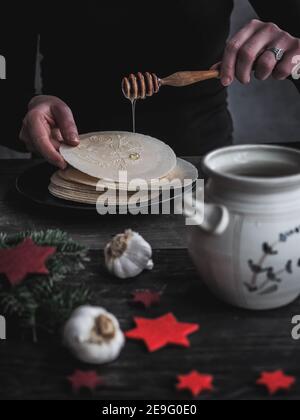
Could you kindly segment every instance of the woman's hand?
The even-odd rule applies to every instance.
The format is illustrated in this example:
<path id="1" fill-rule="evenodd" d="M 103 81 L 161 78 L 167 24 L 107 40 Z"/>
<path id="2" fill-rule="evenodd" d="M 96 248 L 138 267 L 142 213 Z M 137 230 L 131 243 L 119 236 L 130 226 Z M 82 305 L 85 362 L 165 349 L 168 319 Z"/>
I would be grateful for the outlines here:
<path id="1" fill-rule="evenodd" d="M 229 86 L 236 77 L 241 83 L 246 84 L 250 83 L 251 77 L 251 72 L 255 71 L 255 77 L 260 80 L 265 80 L 272 76 L 277 80 L 283 80 L 291 76 L 294 65 L 292 61 L 294 56 L 300 55 L 300 40 L 295 38 L 272 23 L 266 23 L 255 19 L 248 24 L 233 37 L 227 44 L 221 66 L 221 81 L 224 86 Z M 282 61 L 277 61 L 274 53 L 266 50 L 271 47 L 276 47 L 285 51 Z"/>
<path id="2" fill-rule="evenodd" d="M 28 112 L 24 120 L 20 135 L 20 139 L 26 144 L 28 150 L 42 155 L 48 162 L 62 169 L 66 168 L 66 163 L 59 152 L 59 148 L 63 142 L 71 146 L 77 146 L 79 143 L 78 131 L 71 110 L 63 101 L 56 97 L 48 96 L 38 96 L 33 98 L 29 104 Z"/>

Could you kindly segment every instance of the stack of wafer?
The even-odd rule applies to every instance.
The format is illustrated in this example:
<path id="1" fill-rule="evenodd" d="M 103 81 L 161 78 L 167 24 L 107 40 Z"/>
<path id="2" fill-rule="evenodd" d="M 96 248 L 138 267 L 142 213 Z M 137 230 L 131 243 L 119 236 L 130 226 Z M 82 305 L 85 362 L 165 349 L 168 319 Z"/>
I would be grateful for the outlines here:
<path id="1" fill-rule="evenodd" d="M 49 187 L 50 194 L 60 199 L 87 204 L 106 203 L 113 205 L 129 205 L 133 199 L 137 199 L 139 204 L 148 204 L 160 195 L 161 189 L 166 188 L 175 181 L 185 187 L 194 182 L 198 177 L 198 171 L 192 164 L 177 158 L 173 150 L 167 145 L 161 141 L 145 135 L 122 132 L 101 132 L 82 135 L 80 141 L 80 146 L 73 148 L 62 144 L 60 151 L 69 166 L 66 170 L 54 172 Z"/>

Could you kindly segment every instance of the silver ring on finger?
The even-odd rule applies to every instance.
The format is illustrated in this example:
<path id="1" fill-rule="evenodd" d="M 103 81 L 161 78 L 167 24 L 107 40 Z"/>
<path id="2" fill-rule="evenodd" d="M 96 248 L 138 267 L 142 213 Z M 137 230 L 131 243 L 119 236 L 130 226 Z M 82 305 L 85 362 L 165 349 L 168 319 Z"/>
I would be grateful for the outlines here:
<path id="1" fill-rule="evenodd" d="M 272 52 L 275 56 L 276 61 L 278 62 L 282 60 L 284 56 L 285 52 L 285 50 L 281 48 L 274 47 L 270 47 L 265 51 L 269 51 Z"/>

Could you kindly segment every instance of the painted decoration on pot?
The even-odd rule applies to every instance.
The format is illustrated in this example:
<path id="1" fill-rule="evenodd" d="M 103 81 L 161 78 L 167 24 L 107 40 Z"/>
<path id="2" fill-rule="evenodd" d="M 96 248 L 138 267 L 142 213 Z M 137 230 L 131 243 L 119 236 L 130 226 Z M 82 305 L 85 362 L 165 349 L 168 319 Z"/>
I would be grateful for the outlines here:
<path id="1" fill-rule="evenodd" d="M 282 244 L 286 244 L 290 237 L 296 234 L 300 235 L 300 226 L 288 232 L 280 234 L 278 241 L 271 245 L 266 242 L 263 243 L 262 248 L 263 253 L 258 263 L 254 263 L 253 260 L 249 260 L 249 268 L 253 274 L 251 282 L 245 283 L 245 286 L 250 293 L 256 293 L 260 295 L 265 295 L 277 292 L 284 280 L 290 280 L 286 277 L 293 275 L 295 267 L 298 269 L 300 275 L 300 250 L 299 253 L 299 258 L 295 261 L 291 259 L 287 260 L 282 268 L 276 271 L 273 265 L 272 257 L 278 256 L 280 252 L 279 249 Z"/>

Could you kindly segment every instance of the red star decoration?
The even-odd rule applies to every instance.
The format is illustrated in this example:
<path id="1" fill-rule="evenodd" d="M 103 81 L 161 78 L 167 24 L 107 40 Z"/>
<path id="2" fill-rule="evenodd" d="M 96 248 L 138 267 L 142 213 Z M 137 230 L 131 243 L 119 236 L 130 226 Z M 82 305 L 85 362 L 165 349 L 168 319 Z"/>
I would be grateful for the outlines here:
<path id="1" fill-rule="evenodd" d="M 186 389 L 190 391 L 195 398 L 205 391 L 213 391 L 213 376 L 209 375 L 205 375 L 201 374 L 196 371 L 192 371 L 189 375 L 179 375 L 178 380 L 179 382 L 176 387 L 179 390 L 184 390 Z"/>
<path id="2" fill-rule="evenodd" d="M 159 318 L 155 319 L 135 318 L 134 320 L 137 326 L 138 327 L 130 331 L 125 334 L 127 338 L 139 340 L 143 340 L 148 348 L 149 352 L 154 352 L 170 344 L 186 347 L 190 347 L 190 343 L 186 336 L 199 330 L 199 325 L 190 323 L 179 323 L 173 314 L 170 313 Z"/>
<path id="3" fill-rule="evenodd" d="M 103 380 L 99 377 L 95 371 L 89 371 L 85 372 L 78 370 L 76 371 L 75 371 L 73 375 L 67 378 L 71 385 L 72 386 L 73 392 L 77 392 L 81 390 L 83 388 L 89 389 L 91 391 L 95 390 L 99 385 L 103 384 Z"/>
<path id="4" fill-rule="evenodd" d="M 47 267 L 45 265 L 48 258 L 57 252 L 55 247 L 44 247 L 36 245 L 31 238 L 28 238 L 14 248 L 0 250 L 0 274 L 5 274 L 11 285 L 16 286 L 20 284 L 24 281 L 28 274 L 49 274 Z"/>
<path id="5" fill-rule="evenodd" d="M 279 390 L 288 390 L 294 385 L 296 381 L 295 377 L 285 375 L 283 371 L 279 370 L 280 371 L 270 372 L 264 372 L 262 373 L 260 378 L 257 382 L 258 385 L 260 385 L 266 386 L 271 396 L 272 395 L 276 394 Z"/>
<path id="6" fill-rule="evenodd" d="M 133 303 L 136 303 L 141 304 L 147 309 L 154 305 L 158 305 L 160 303 L 161 299 L 161 293 L 154 291 L 148 290 L 145 290 L 141 291 L 137 291 L 133 293 Z"/>

